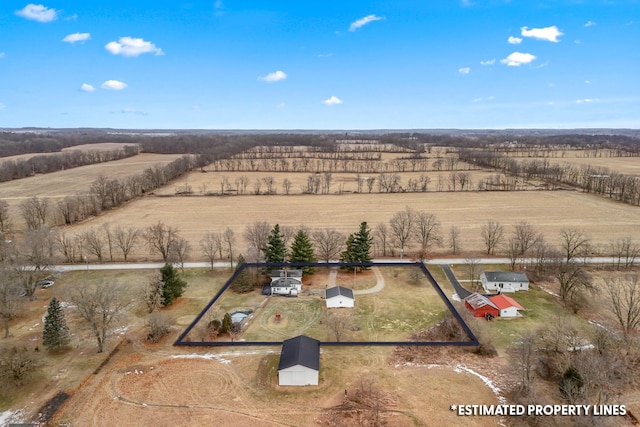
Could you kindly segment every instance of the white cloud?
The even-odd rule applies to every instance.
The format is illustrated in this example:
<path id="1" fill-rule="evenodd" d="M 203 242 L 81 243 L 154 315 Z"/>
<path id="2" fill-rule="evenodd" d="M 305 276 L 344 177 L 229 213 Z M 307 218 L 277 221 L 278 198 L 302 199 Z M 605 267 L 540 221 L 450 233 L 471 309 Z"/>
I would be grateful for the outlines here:
<path id="1" fill-rule="evenodd" d="M 270 83 L 276 82 L 287 79 L 287 74 L 284 72 L 280 70 L 273 72 L 263 77 L 260 77 L 257 79 Z"/>
<path id="2" fill-rule="evenodd" d="M 27 19 L 36 21 L 44 23 L 50 22 L 56 20 L 58 16 L 58 12 L 54 9 L 48 8 L 41 4 L 29 4 L 22 9 L 15 12 L 17 15 Z"/>
<path id="3" fill-rule="evenodd" d="M 577 100 L 576 101 L 577 104 L 590 103 L 599 101 L 596 99 L 587 98 L 583 99 Z"/>
<path id="4" fill-rule="evenodd" d="M 73 43 L 80 42 L 78 41 L 83 42 L 90 39 L 90 33 L 74 33 L 66 36 L 61 40 L 64 42 Z"/>
<path id="5" fill-rule="evenodd" d="M 556 26 L 552 26 L 543 28 L 533 28 L 529 30 L 527 26 L 521 28 L 521 35 L 524 37 L 529 37 L 534 38 L 540 40 L 544 40 L 552 42 L 559 42 L 558 37 L 563 35 Z"/>
<path id="6" fill-rule="evenodd" d="M 282 109 L 285 108 L 286 104 L 284 102 L 282 103 L 281 103 L 276 106 L 278 109 Z"/>
<path id="7" fill-rule="evenodd" d="M 591 84 L 591 81 L 589 80 L 585 80 L 585 84 Z"/>
<path id="8" fill-rule="evenodd" d="M 471 70 L 469 67 L 458 68 L 458 73 L 465 75 L 469 74 Z"/>
<path id="9" fill-rule="evenodd" d="M 496 60 L 494 59 L 489 59 L 491 60 L 481 61 L 480 60 L 480 64 L 484 66 L 492 65 L 494 64 Z"/>
<path id="10" fill-rule="evenodd" d="M 321 102 L 324 104 L 328 106 L 338 105 L 343 103 L 343 101 L 337 97 L 335 96 L 331 96 L 331 97 Z"/>
<path id="11" fill-rule="evenodd" d="M 589 27 L 597 25 L 596 23 L 592 21 L 588 21 L 588 22 L 584 24 L 584 27 Z"/>
<path id="12" fill-rule="evenodd" d="M 505 64 L 509 66 L 519 66 L 523 64 L 527 64 L 532 62 L 537 57 L 528 53 L 513 52 L 505 58 L 501 60 L 501 63 Z"/>
<path id="13" fill-rule="evenodd" d="M 106 80 L 101 86 L 101 88 L 108 90 L 121 90 L 127 87 L 127 84 L 123 82 L 115 80 Z"/>
<path id="14" fill-rule="evenodd" d="M 510 36 L 507 41 L 508 41 L 509 44 L 519 44 L 521 43 L 523 39 L 518 37 Z"/>
<path id="15" fill-rule="evenodd" d="M 89 84 L 83 83 L 80 88 L 83 91 L 88 92 L 92 92 L 95 90 L 94 86 L 93 86 Z M 103 86 L 104 88 L 104 85 Z"/>
<path id="16" fill-rule="evenodd" d="M 134 57 L 147 53 L 155 53 L 155 55 L 162 55 L 164 54 L 161 49 L 154 45 L 152 42 L 146 41 L 141 38 L 121 37 L 118 42 L 114 41 L 108 43 L 104 48 L 114 55 L 119 55 Z"/>
<path id="17" fill-rule="evenodd" d="M 366 16 L 355 21 L 350 25 L 349 30 L 351 32 L 353 32 L 367 24 L 376 21 L 384 19 L 374 14 L 369 14 L 371 15 Z"/>

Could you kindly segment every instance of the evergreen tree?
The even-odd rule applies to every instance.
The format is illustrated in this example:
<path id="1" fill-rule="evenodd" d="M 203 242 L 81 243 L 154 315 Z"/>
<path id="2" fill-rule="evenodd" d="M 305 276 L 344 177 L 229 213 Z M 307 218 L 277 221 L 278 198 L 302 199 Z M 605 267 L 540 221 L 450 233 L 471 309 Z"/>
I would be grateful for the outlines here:
<path id="1" fill-rule="evenodd" d="M 281 263 L 285 261 L 286 255 L 286 247 L 284 241 L 284 237 L 277 223 L 270 232 L 268 238 L 267 245 L 262 249 L 265 256 L 265 261 L 268 263 Z"/>
<path id="2" fill-rule="evenodd" d="M 366 222 L 361 222 L 359 232 L 349 235 L 345 244 L 346 248 L 341 254 L 341 259 L 343 262 L 354 263 L 368 263 L 372 260 L 370 252 L 373 239 L 371 236 L 370 230 Z M 361 267 L 361 270 L 365 270 L 369 267 Z"/>
<path id="3" fill-rule="evenodd" d="M 241 293 L 251 292 L 254 288 L 253 282 L 251 279 L 248 268 L 244 268 L 240 274 L 236 278 L 230 286 L 232 290 L 236 292 Z M 235 272 L 239 270 L 245 262 L 244 256 L 240 255 L 238 256 Z"/>
<path id="4" fill-rule="evenodd" d="M 182 296 L 187 285 L 186 281 L 181 278 L 175 268 L 170 264 L 165 264 L 165 266 L 160 269 L 163 286 L 162 302 L 164 306 L 168 306 L 172 304 L 176 298 Z"/>
<path id="5" fill-rule="evenodd" d="M 54 296 L 50 301 L 46 317 L 45 315 L 43 334 L 43 345 L 50 350 L 57 348 L 61 348 L 65 346 L 69 343 L 69 331 L 59 302 Z"/>
<path id="6" fill-rule="evenodd" d="M 317 262 L 311 241 L 307 233 L 301 229 L 296 234 L 290 250 L 290 262 L 308 263 Z M 314 267 L 302 267 L 303 273 L 306 275 L 315 273 Z"/>
<path id="7" fill-rule="evenodd" d="M 230 314 L 227 311 L 224 316 L 221 325 L 219 329 L 219 331 L 221 334 L 229 332 L 232 329 L 233 325 L 232 319 Z"/>

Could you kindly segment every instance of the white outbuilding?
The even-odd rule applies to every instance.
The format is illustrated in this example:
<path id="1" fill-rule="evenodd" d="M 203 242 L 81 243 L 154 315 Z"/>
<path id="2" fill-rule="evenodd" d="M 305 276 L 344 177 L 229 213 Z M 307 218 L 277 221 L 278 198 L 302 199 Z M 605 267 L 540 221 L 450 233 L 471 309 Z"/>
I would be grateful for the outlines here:
<path id="1" fill-rule="evenodd" d="M 284 341 L 282 348 L 280 360 L 278 367 L 278 377 L 280 386 L 297 386 L 318 385 L 320 350 L 320 341 L 302 335 Z"/>
<path id="2" fill-rule="evenodd" d="M 355 299 L 354 295 L 353 290 L 340 286 L 336 286 L 326 290 L 325 294 L 326 306 L 328 308 L 353 308 L 355 303 Z"/>

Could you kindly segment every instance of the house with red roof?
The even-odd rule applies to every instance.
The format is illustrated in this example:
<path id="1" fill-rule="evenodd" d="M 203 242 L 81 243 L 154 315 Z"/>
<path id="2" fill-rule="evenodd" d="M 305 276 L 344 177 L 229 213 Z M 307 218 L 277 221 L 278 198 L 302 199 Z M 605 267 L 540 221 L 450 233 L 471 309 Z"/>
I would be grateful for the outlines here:
<path id="1" fill-rule="evenodd" d="M 474 317 L 486 317 L 484 318 L 493 317 L 498 317 L 500 311 L 498 307 L 487 297 L 478 293 L 473 293 L 464 299 L 465 303 L 465 307 L 472 313 Z"/>

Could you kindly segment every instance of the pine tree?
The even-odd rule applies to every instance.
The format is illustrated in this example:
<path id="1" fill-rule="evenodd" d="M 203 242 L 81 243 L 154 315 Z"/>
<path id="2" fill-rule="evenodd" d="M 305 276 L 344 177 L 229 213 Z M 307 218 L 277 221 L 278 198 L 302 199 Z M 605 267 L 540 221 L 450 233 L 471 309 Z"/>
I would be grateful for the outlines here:
<path id="1" fill-rule="evenodd" d="M 182 296 L 187 285 L 186 281 L 179 277 L 177 270 L 170 264 L 166 264 L 160 270 L 162 278 L 163 288 L 162 302 L 164 306 L 168 306 L 172 304 L 176 298 Z"/>
<path id="2" fill-rule="evenodd" d="M 307 233 L 301 229 L 296 234 L 290 250 L 290 262 L 295 263 L 295 262 L 302 263 L 312 263 L 318 261 L 316 259 L 311 241 Z M 316 270 L 312 267 L 303 267 L 302 269 L 304 275 L 313 274 Z"/>
<path id="3" fill-rule="evenodd" d="M 230 314 L 229 313 L 225 313 L 219 331 L 221 333 L 226 333 L 230 331 L 232 329 L 233 325 L 232 319 Z"/>
<path id="4" fill-rule="evenodd" d="M 361 222 L 359 232 L 349 235 L 345 244 L 346 248 L 341 254 L 341 261 L 349 263 L 368 263 L 372 260 L 370 252 L 373 239 L 370 234 L 370 230 L 366 222 Z M 369 267 L 361 267 L 360 270 L 365 270 Z"/>
<path id="5" fill-rule="evenodd" d="M 262 249 L 264 253 L 265 257 L 265 261 L 268 263 L 281 263 L 285 261 L 286 255 L 286 247 L 284 241 L 284 237 L 277 223 L 270 232 L 268 238 L 267 245 Z"/>
<path id="6" fill-rule="evenodd" d="M 242 293 L 251 292 L 254 288 L 248 269 L 244 268 L 240 274 L 236 278 L 230 286 L 235 292 Z M 244 258 L 241 253 L 238 258 L 235 271 L 239 270 L 245 262 Z"/>
<path id="7" fill-rule="evenodd" d="M 43 345 L 50 350 L 57 348 L 61 348 L 67 345 L 70 339 L 69 332 L 59 301 L 54 296 L 50 301 L 46 317 L 45 315 L 43 334 Z"/>

